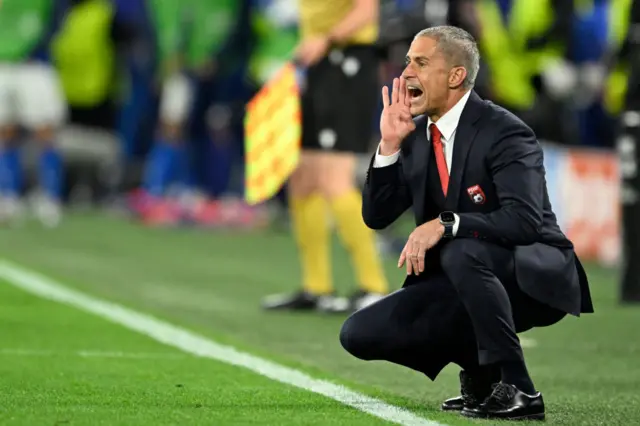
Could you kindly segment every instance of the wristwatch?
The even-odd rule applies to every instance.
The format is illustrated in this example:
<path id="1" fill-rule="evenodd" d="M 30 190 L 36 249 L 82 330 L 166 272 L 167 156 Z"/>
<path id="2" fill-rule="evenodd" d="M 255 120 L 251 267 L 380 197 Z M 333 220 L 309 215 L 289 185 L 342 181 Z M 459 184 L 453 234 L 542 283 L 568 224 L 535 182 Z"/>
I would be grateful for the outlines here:
<path id="1" fill-rule="evenodd" d="M 454 238 L 453 231 L 453 227 L 455 223 L 455 217 L 454 213 L 449 211 L 445 211 L 439 215 L 439 219 L 440 223 L 444 226 L 444 238 Z"/>

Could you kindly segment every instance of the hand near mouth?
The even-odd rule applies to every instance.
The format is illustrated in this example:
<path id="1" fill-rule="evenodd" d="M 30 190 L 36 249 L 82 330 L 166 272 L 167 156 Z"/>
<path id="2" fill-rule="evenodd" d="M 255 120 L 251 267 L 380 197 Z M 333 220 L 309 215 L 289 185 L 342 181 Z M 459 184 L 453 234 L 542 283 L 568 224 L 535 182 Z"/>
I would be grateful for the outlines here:
<path id="1" fill-rule="evenodd" d="M 383 110 L 380 123 L 380 128 L 382 139 L 380 146 L 380 155 L 391 155 L 398 151 L 401 143 L 415 128 L 415 124 L 412 117 L 410 107 L 411 98 L 407 89 L 407 85 L 405 80 L 401 78 L 394 78 L 390 100 L 389 95 L 388 87 L 384 86 L 382 90 L 383 102 Z"/>

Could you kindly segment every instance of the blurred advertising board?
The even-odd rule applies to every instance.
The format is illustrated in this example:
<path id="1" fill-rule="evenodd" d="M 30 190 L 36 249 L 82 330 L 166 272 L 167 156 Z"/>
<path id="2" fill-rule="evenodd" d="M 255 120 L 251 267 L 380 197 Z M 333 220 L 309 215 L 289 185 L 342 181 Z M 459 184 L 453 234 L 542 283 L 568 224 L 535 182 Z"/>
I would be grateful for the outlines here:
<path id="1" fill-rule="evenodd" d="M 543 142 L 547 178 L 547 184 L 552 205 L 557 216 L 559 225 L 575 246 L 576 251 L 582 260 L 589 260 L 608 265 L 616 264 L 621 259 L 621 209 L 619 191 L 620 185 L 618 169 L 618 161 L 615 151 L 598 150 L 586 148 L 565 147 Z"/>

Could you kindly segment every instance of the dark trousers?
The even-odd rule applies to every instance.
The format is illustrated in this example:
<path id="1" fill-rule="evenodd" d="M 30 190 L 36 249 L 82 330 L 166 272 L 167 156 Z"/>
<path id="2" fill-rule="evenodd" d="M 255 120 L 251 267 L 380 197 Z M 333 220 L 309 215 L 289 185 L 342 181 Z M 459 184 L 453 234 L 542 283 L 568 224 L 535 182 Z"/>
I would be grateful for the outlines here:
<path id="1" fill-rule="evenodd" d="M 444 244 L 440 256 L 442 270 L 415 284 L 405 287 L 374 304 L 355 313 L 347 319 L 342 328 L 340 338 L 343 347 L 354 356 L 364 360 L 386 360 L 422 372 L 433 380 L 444 367 L 452 362 L 466 369 L 512 360 L 522 360 L 522 350 L 516 333 L 553 324 L 561 320 L 566 314 L 533 299 L 521 291 L 516 282 L 513 250 L 473 239 L 458 239 Z"/>

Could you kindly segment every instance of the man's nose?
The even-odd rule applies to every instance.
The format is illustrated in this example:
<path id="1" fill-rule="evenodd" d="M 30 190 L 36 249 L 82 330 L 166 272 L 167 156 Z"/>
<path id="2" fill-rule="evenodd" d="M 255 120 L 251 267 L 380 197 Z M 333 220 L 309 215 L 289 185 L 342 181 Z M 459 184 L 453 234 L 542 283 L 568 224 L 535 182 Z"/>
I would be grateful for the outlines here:
<path id="1" fill-rule="evenodd" d="M 410 65 L 412 64 L 407 64 L 404 69 L 401 75 L 402 78 L 406 79 L 411 78 L 416 76 L 412 66 Z"/>
<path id="2" fill-rule="evenodd" d="M 416 78 L 415 73 L 406 70 L 402 72 L 401 77 L 406 83 L 409 83 L 411 81 L 416 81 Z"/>

